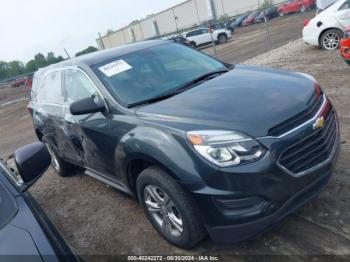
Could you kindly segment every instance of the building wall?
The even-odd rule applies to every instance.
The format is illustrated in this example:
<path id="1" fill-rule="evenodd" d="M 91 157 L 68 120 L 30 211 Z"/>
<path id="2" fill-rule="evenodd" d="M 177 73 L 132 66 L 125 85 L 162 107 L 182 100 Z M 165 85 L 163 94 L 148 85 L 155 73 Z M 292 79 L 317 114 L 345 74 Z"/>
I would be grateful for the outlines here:
<path id="1" fill-rule="evenodd" d="M 222 6 L 223 14 L 229 16 L 235 16 L 244 13 L 248 11 L 255 10 L 258 8 L 259 4 L 258 0 L 248 0 L 242 1 L 222 0 L 216 0 L 216 2 L 220 1 Z M 262 0 L 259 2 L 263 2 L 263 0 Z M 219 15 L 218 18 L 220 17 Z"/>
<path id="2" fill-rule="evenodd" d="M 195 1 L 194 1 L 196 5 L 198 12 L 197 11 L 199 20 L 200 23 L 204 22 L 208 20 L 208 8 L 207 1 L 205 0 L 197 0 Z"/>
<path id="3" fill-rule="evenodd" d="M 173 8 L 175 16 L 177 17 L 177 25 L 180 30 L 182 30 L 192 26 L 200 23 L 199 15 L 198 14 L 196 5 L 195 0 L 191 0 L 184 3 Z"/>
<path id="4" fill-rule="evenodd" d="M 207 21 L 211 19 L 211 13 L 214 11 L 218 19 L 223 16 L 236 16 L 246 12 L 258 9 L 259 5 L 265 0 L 212 0 L 213 4 L 214 10 L 211 10 L 210 4 L 210 0 L 188 0 L 178 5 L 159 13 L 141 20 L 141 21 L 128 26 L 101 38 L 103 40 L 97 39 L 98 48 L 103 48 L 102 41 L 105 48 L 109 48 L 129 43 L 135 41 L 140 41 L 157 36 L 154 27 L 154 20 L 156 22 L 160 35 L 165 35 L 189 28 Z M 278 4 L 287 1 L 285 0 L 272 0 L 272 4 Z M 133 30 L 135 40 L 131 36 L 131 29 Z"/>
<path id="5" fill-rule="evenodd" d="M 156 33 L 153 27 L 153 21 L 155 21 L 155 17 L 153 16 L 145 19 L 140 22 L 141 29 L 143 33 L 144 39 L 150 38 L 156 36 Z"/>
<path id="6" fill-rule="evenodd" d="M 135 24 L 129 27 L 130 28 L 132 29 L 134 33 L 136 43 L 137 41 L 141 41 L 144 40 L 144 36 L 141 28 L 140 23 L 136 23 L 138 24 Z"/>
<path id="7" fill-rule="evenodd" d="M 169 9 L 156 15 L 156 21 L 158 26 L 159 32 L 161 35 L 170 33 L 176 31 L 176 25 L 174 16 L 173 11 L 172 9 Z"/>
<path id="8" fill-rule="evenodd" d="M 125 37 L 123 33 L 123 31 L 118 31 L 114 33 L 109 36 L 109 45 L 111 45 L 111 47 L 122 45 L 126 43 L 126 41 Z"/>

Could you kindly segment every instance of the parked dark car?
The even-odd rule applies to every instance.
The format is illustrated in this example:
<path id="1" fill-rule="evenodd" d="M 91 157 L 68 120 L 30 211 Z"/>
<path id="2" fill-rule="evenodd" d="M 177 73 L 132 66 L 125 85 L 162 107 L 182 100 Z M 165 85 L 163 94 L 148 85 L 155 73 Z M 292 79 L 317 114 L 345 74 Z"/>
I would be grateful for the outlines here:
<path id="1" fill-rule="evenodd" d="M 234 18 L 229 20 L 228 20 L 223 23 L 224 27 L 229 30 L 231 30 L 232 34 L 234 32 L 235 28 L 235 27 L 231 25 L 237 20 Z"/>
<path id="2" fill-rule="evenodd" d="M 178 36 L 172 36 L 167 39 L 168 40 L 172 41 L 176 43 L 182 44 L 187 46 L 191 46 L 190 40 L 189 42 L 185 37 L 181 35 L 176 35 Z"/>
<path id="3" fill-rule="evenodd" d="M 273 6 L 261 12 L 260 13 L 255 19 L 255 23 L 260 23 L 265 21 L 265 16 L 267 20 L 269 20 L 278 16 L 279 15 L 277 11 L 277 7 Z"/>
<path id="4" fill-rule="evenodd" d="M 255 17 L 259 15 L 259 12 L 255 11 L 257 12 L 253 12 L 242 22 L 242 26 L 246 26 L 251 25 L 255 23 Z"/>
<path id="5" fill-rule="evenodd" d="M 44 144 L 38 142 L 21 148 L 16 151 L 14 155 L 15 166 L 10 167 L 7 162 L 0 158 L 0 244 L 0 256 L 2 261 L 21 261 L 15 259 L 20 259 L 24 261 L 79 261 L 79 258 L 74 255 L 50 221 L 37 203 L 27 190 L 46 170 L 50 166 L 51 158 Z"/>
<path id="6" fill-rule="evenodd" d="M 336 111 L 315 80 L 310 75 L 245 65 L 234 65 L 226 64 L 193 49 L 166 41 L 149 41 L 93 53 L 56 64 L 38 72 L 34 80 L 31 103 L 35 131 L 39 139 L 47 145 L 53 159 L 53 167 L 61 176 L 69 176 L 76 166 L 86 169 L 85 173 L 136 197 L 140 202 L 148 218 L 158 232 L 172 244 L 185 248 L 191 248 L 208 233 L 215 242 L 232 242 L 248 238 L 267 229 L 304 204 L 325 188 L 331 176 L 339 144 L 339 131 Z"/>
<path id="7" fill-rule="evenodd" d="M 230 24 L 230 27 L 235 28 L 240 27 L 242 26 L 242 22 L 248 17 L 248 14 L 244 14 L 246 15 L 243 15 L 239 17 L 234 21 Z"/>

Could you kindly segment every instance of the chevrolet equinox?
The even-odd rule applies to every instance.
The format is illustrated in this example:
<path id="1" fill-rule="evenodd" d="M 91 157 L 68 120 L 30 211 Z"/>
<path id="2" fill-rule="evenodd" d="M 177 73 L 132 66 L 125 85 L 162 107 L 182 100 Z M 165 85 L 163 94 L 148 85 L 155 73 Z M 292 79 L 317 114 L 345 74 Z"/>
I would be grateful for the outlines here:
<path id="1" fill-rule="evenodd" d="M 339 145 L 339 129 L 336 111 L 314 78 L 307 74 L 243 65 L 230 65 L 187 47 L 166 41 L 157 40 L 144 42 L 97 52 L 62 62 L 40 70 L 35 74 L 29 108 L 32 115 L 35 131 L 39 140 L 45 143 L 52 157 L 52 167 L 60 176 L 69 176 L 76 167 L 83 169 L 85 173 L 137 198 L 155 229 L 170 243 L 183 248 L 191 248 L 208 233 L 214 241 L 224 243 L 239 241 L 265 231 L 322 191 L 329 182 L 336 159 Z"/>

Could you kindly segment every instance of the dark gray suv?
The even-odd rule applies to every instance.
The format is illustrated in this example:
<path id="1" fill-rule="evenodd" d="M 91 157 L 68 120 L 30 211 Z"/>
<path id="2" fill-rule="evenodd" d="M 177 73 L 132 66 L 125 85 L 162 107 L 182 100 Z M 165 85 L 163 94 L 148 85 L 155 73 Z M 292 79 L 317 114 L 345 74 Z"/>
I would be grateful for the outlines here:
<path id="1" fill-rule="evenodd" d="M 214 241 L 226 243 L 245 239 L 265 230 L 302 205 L 325 188 L 332 174 L 332 168 L 336 160 L 339 141 L 339 130 L 336 112 L 314 78 L 305 74 L 251 66 L 226 64 L 193 49 L 168 41 L 149 41 L 98 52 L 66 61 L 41 70 L 35 74 L 30 105 L 36 134 L 47 146 L 53 158 L 52 165 L 58 174 L 65 176 L 71 175 L 74 168 L 83 168 L 85 173 L 137 198 L 155 229 L 170 243 L 185 248 L 193 247 L 207 232 Z"/>

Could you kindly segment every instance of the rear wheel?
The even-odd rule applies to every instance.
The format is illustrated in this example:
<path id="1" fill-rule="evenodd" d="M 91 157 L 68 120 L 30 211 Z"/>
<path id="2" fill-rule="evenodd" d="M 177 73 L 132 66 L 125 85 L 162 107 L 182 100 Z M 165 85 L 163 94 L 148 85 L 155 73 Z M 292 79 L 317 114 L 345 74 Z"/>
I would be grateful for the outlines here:
<path id="1" fill-rule="evenodd" d="M 330 50 L 335 50 L 339 48 L 340 41 L 343 35 L 342 31 L 341 31 L 337 29 L 328 29 L 330 30 L 326 30 L 322 35 L 320 39 L 320 44 L 323 49 Z"/>
<path id="2" fill-rule="evenodd" d="M 51 165 L 55 172 L 59 175 L 63 177 L 67 177 L 72 176 L 73 172 L 74 172 L 75 166 L 61 159 L 53 149 L 51 145 L 44 139 L 43 141 L 49 152 L 51 156 Z"/>
<path id="3" fill-rule="evenodd" d="M 228 38 L 226 34 L 219 34 L 218 37 L 218 42 L 221 44 L 226 43 Z"/>
<path id="4" fill-rule="evenodd" d="M 139 201 L 140 201 L 145 213 L 149 220 L 162 237 L 172 244 L 184 248 L 190 248 L 196 245 L 205 235 L 205 230 L 201 221 L 198 210 L 195 204 L 188 194 L 182 188 L 179 184 L 161 169 L 155 167 L 151 167 L 144 170 L 137 179 L 136 184 Z"/>

